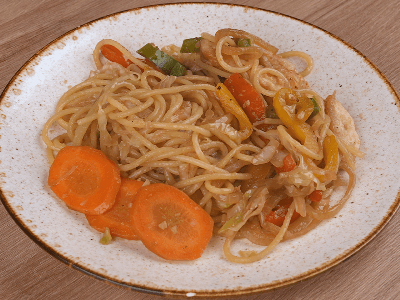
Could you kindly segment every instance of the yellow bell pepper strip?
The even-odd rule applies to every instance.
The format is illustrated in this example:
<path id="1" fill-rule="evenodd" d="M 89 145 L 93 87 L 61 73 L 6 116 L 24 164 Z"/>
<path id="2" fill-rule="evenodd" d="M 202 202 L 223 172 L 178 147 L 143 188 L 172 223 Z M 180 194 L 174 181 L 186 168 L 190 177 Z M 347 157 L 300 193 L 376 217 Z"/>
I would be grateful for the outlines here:
<path id="1" fill-rule="evenodd" d="M 143 56 L 149 60 L 153 63 L 159 68 L 167 75 L 180 76 L 186 75 L 187 71 L 186 67 L 173 58 L 150 43 L 148 43 L 137 51 L 137 53 Z"/>
<path id="2" fill-rule="evenodd" d="M 300 93 L 292 90 L 289 91 L 290 94 L 286 96 L 286 105 L 296 105 L 295 108 L 295 114 L 297 118 L 300 122 L 306 122 L 313 113 L 314 111 L 314 105 L 311 99 Z"/>
<path id="3" fill-rule="evenodd" d="M 298 92 L 287 88 L 281 88 L 276 94 L 273 100 L 273 104 L 275 111 L 279 118 L 284 124 L 292 135 L 296 138 L 306 147 L 317 154 L 320 150 L 316 136 L 312 133 L 311 126 L 305 122 L 312 113 L 314 109 L 314 106 L 310 99 Z"/>
<path id="4" fill-rule="evenodd" d="M 180 53 L 195 53 L 200 52 L 200 45 L 199 41 L 203 38 L 201 37 L 194 37 L 196 38 L 191 38 L 183 40 L 182 47 L 181 45 Z"/>
<path id="5" fill-rule="evenodd" d="M 324 182 L 330 179 L 334 178 L 335 174 L 338 172 L 339 164 L 339 150 L 338 145 L 336 139 L 334 135 L 333 135 L 325 137 L 323 143 L 323 151 L 325 166 L 323 170 L 328 172 L 332 174 L 328 174 L 323 175 L 319 174 L 313 174 L 322 182 Z"/>
<path id="6" fill-rule="evenodd" d="M 251 122 L 254 123 L 261 120 L 265 119 L 265 113 L 266 107 L 263 99 L 260 95 L 249 82 L 244 79 L 240 74 L 234 72 L 229 78 L 225 80 L 224 84 L 227 88 L 232 94 L 243 109 Z"/>
<path id="7" fill-rule="evenodd" d="M 336 174 L 338 170 L 339 164 L 339 155 L 338 144 L 334 135 L 330 135 L 325 138 L 323 144 L 323 148 L 325 165 L 324 170 L 328 170 L 332 171 Z"/>
<path id="8" fill-rule="evenodd" d="M 240 133 L 239 133 L 241 140 L 247 139 L 251 134 L 253 130 L 252 125 L 249 119 L 234 97 L 224 84 L 219 83 L 216 88 L 216 93 L 222 105 L 227 112 L 232 114 L 236 117 L 239 122 L 240 128 Z"/>

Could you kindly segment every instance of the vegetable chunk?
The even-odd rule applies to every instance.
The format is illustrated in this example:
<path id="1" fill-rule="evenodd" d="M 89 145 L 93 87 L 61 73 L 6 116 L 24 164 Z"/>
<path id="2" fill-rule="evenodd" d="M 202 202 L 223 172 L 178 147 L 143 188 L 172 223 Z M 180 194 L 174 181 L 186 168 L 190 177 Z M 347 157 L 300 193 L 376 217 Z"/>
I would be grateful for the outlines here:
<path id="1" fill-rule="evenodd" d="M 111 236 L 116 236 L 131 240 L 138 240 L 137 236 L 132 229 L 130 225 L 130 218 L 129 213 L 135 196 L 143 184 L 143 182 L 127 178 L 121 178 L 121 187 L 116 197 L 116 201 L 111 209 L 100 215 L 85 215 L 91 227 L 101 232 L 105 232 L 107 227 L 109 228 Z"/>
<path id="2" fill-rule="evenodd" d="M 234 72 L 224 83 L 229 90 L 246 113 L 252 123 L 265 119 L 265 113 L 266 107 L 263 99 L 249 82 L 244 79 L 240 74 Z"/>
<path id="3" fill-rule="evenodd" d="M 118 166 L 99 150 L 86 146 L 68 146 L 60 150 L 49 170 L 48 184 L 55 194 L 66 203 L 68 207 L 79 212 L 96 215 L 103 213 L 112 207 L 121 184 L 120 171 Z"/>
<path id="4" fill-rule="evenodd" d="M 214 222 L 210 216 L 197 204 L 184 193 L 174 187 L 164 184 L 158 183 L 142 187 L 137 194 L 133 203 L 130 214 L 131 218 L 131 226 L 145 246 L 151 251 L 162 258 L 170 260 L 194 260 L 201 256 L 212 236 Z"/>

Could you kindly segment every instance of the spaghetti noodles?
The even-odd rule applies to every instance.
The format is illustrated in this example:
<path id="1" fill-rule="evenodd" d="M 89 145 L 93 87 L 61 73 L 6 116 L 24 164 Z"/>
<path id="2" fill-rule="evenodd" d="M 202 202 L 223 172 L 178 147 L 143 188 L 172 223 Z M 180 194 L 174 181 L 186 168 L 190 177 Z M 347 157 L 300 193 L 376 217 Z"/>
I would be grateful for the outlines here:
<path id="1" fill-rule="evenodd" d="M 97 70 L 91 72 L 88 79 L 67 91 L 58 102 L 55 113 L 44 126 L 42 136 L 50 163 L 58 151 L 67 145 L 85 145 L 99 149 L 120 166 L 121 176 L 154 183 L 167 183 L 183 191 L 204 208 L 215 220 L 215 233 L 227 237 L 223 251 L 230 261 L 244 263 L 259 260 L 272 250 L 280 241 L 297 237 L 316 227 L 320 221 L 331 217 L 339 211 L 349 197 L 355 184 L 354 157 L 364 155 L 357 147 L 341 139 L 337 127 L 332 127 L 331 122 L 349 122 L 347 110 L 342 116 L 332 115 L 325 108 L 325 100 L 310 88 L 304 77 L 312 71 L 313 61 L 306 53 L 295 51 L 277 54 L 278 49 L 259 38 L 242 30 L 221 29 L 214 36 L 205 32 L 196 42 L 200 52 L 180 53 L 180 47 L 170 45 L 161 50 L 189 69 L 183 76 L 169 76 L 147 60 L 139 59 L 114 40 L 101 40 L 92 53 Z M 237 72 L 249 84 L 262 100 L 263 110 L 252 125 L 242 121 L 246 116 L 229 112 L 216 87 Z M 253 243 L 269 246 L 260 253 L 240 252 L 239 256 L 231 253 L 230 245 L 235 238 L 247 238 Z M 114 47 L 126 66 L 106 59 L 101 53 L 105 44 Z M 259 114 L 252 101 L 246 101 L 240 105 L 232 104 L 233 112 L 243 109 L 251 120 L 248 111 Z M 346 184 L 347 191 L 338 203 L 332 205 L 330 197 L 337 186 Z M 304 59 L 308 66 L 299 73 L 287 58 L 294 56 Z M 49 131 L 55 123 L 62 127 L 64 133 L 50 138 Z M 248 39 L 250 47 L 239 47 L 236 39 Z M 249 138 L 240 133 L 244 125 L 251 134 Z M 347 184 L 340 174 L 340 170 L 347 172 L 349 178 Z M 346 124 L 346 130 L 354 130 L 354 124 Z M 315 193 L 319 196 L 317 203 L 310 199 Z"/>

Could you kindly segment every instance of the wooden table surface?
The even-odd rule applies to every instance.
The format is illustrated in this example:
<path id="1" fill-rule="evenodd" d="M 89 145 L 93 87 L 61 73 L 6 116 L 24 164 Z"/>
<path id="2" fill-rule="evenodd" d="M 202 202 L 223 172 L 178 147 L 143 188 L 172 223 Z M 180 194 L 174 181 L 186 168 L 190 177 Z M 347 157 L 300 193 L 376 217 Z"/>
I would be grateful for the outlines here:
<path id="1" fill-rule="evenodd" d="M 223 1 L 227 3 L 241 4 L 271 10 L 289 15 L 316 25 L 336 35 L 360 51 L 374 63 L 390 81 L 396 90 L 400 92 L 400 1 L 394 0 L 263 0 Z M 161 299 L 161 297 L 127 290 L 110 285 L 69 268 L 46 252 L 27 237 L 8 214 L 2 204 L 0 205 L 0 299 L 97 299 Z M 111 1 L 93 0 L 16 0 L 12 1 L 1 0 L 0 21 L 0 94 L 17 70 L 35 53 L 54 39 L 68 31 L 82 24 L 105 15 L 128 9 L 156 4 L 178 2 L 170 0 L 162 1 L 115 0 Z M 398 212 L 383 230 L 369 244 L 354 255 L 334 268 L 303 282 L 262 294 L 242 297 L 236 299 L 400 299 L 400 248 L 398 244 L 400 237 L 400 216 Z"/>

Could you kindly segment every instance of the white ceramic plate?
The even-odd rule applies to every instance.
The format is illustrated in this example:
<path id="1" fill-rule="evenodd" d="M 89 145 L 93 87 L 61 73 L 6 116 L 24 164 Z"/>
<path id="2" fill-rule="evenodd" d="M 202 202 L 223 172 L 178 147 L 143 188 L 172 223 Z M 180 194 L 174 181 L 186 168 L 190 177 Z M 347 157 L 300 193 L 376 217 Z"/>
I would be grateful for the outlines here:
<path id="1" fill-rule="evenodd" d="M 1 97 L 1 138 L 0 167 L 2 202 L 16 221 L 32 239 L 57 258 L 77 269 L 101 279 L 151 293 L 195 296 L 227 296 L 259 292 L 282 286 L 305 279 L 337 264 L 358 250 L 376 235 L 395 212 L 399 204 L 400 118 L 398 96 L 384 76 L 360 53 L 331 34 L 304 22 L 276 13 L 241 6 L 210 4 L 177 4 L 148 7 L 120 13 L 97 20 L 71 31 L 54 41 L 31 58 L 12 79 Z M 270 42 L 281 50 L 300 50 L 309 53 L 315 61 L 315 69 L 307 78 L 312 88 L 325 97 L 336 90 L 338 98 L 354 117 L 366 156 L 357 162 L 357 185 L 351 198 L 340 213 L 303 237 L 282 243 L 266 258 L 258 262 L 244 265 L 231 263 L 224 259 L 221 238 L 214 237 L 201 258 L 190 262 L 174 262 L 166 261 L 147 251 L 140 242 L 119 240 L 107 246 L 99 244 L 100 234 L 89 227 L 83 215 L 67 209 L 63 203 L 52 196 L 46 184 L 48 165 L 40 133 L 45 122 L 51 115 L 59 98 L 68 88 L 84 80 L 95 66 L 92 60 L 92 50 L 100 39 L 110 38 L 118 41 L 133 52 L 149 41 L 161 46 L 173 43 L 179 44 L 184 38 L 198 36 L 202 32 L 215 33 L 218 29 L 227 27 L 244 29 Z M 243 240 L 234 244 L 234 251 L 240 248 L 260 249 Z"/>

